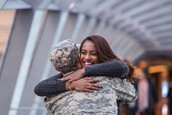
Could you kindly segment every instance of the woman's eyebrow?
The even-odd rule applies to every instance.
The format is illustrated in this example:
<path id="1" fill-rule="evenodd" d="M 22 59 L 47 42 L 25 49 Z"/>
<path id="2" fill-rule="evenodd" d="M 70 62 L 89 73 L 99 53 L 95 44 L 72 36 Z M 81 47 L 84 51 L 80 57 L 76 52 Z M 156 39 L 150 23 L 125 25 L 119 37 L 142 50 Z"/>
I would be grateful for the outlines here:
<path id="1" fill-rule="evenodd" d="M 97 50 L 91 50 L 91 52 L 97 52 Z"/>
<path id="2" fill-rule="evenodd" d="M 98 52 L 96 51 L 98 50 L 94 49 L 89 52 Z M 85 49 L 81 49 L 81 51 L 88 51 Z"/>
<path id="3" fill-rule="evenodd" d="M 86 51 L 88 50 L 82 49 L 80 50 L 82 51 Z"/>

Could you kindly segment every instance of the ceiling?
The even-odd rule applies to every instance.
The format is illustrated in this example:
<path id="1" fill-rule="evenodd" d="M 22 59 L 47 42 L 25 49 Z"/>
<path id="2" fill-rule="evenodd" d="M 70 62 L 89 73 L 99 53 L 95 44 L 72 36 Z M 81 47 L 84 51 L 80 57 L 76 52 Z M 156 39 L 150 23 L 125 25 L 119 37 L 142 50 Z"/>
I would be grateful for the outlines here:
<path id="1" fill-rule="evenodd" d="M 15 7 L 19 7 L 21 3 L 23 8 L 47 9 L 58 10 L 64 10 L 77 13 L 82 13 L 89 16 L 97 18 L 101 20 L 104 20 L 109 24 L 113 25 L 113 27 L 118 28 L 123 32 L 133 37 L 147 52 L 147 54 L 149 54 L 148 52 L 154 52 L 156 56 L 156 54 L 166 55 L 168 57 L 172 55 L 172 1 L 170 0 L 114 0 L 23 0 L 17 1 L 19 0 L 4 0 L 4 5 L 1 5 L 1 9 L 8 9 L 8 8 L 12 3 L 14 8 Z"/>

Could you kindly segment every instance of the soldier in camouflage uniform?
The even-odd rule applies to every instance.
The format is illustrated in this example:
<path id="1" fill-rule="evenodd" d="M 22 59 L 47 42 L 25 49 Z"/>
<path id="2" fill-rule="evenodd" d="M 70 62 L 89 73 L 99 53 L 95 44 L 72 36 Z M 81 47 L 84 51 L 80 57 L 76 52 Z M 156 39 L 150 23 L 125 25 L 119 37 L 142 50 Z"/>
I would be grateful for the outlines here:
<path id="1" fill-rule="evenodd" d="M 76 90 L 70 91 L 56 95 L 51 96 L 45 98 L 44 102 L 49 114 L 52 115 L 117 115 L 117 100 L 122 100 L 125 102 L 130 102 L 134 100 L 137 96 L 136 90 L 132 84 L 124 79 L 115 78 L 111 79 L 107 77 L 101 76 L 97 77 L 92 79 L 96 79 L 100 80 L 99 84 L 102 88 L 99 90 L 92 93 L 84 92 L 80 92 Z M 59 43 L 57 47 L 50 53 L 50 59 L 54 66 L 55 66 L 56 70 L 61 71 L 65 74 L 63 75 L 69 74 L 77 70 L 77 66 L 72 67 L 71 65 L 76 65 L 77 61 L 78 50 L 76 46 L 73 42 L 69 40 L 62 41 L 64 42 Z"/>

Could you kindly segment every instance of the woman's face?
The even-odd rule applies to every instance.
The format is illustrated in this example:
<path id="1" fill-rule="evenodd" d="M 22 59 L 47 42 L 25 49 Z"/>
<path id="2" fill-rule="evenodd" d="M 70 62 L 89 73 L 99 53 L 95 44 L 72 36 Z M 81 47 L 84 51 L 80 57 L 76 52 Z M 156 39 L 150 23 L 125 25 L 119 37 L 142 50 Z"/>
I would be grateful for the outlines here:
<path id="1" fill-rule="evenodd" d="M 80 56 L 80 60 L 83 67 L 89 66 L 90 65 L 99 63 L 98 58 L 97 50 L 93 42 L 89 40 L 86 40 L 81 49 Z"/>

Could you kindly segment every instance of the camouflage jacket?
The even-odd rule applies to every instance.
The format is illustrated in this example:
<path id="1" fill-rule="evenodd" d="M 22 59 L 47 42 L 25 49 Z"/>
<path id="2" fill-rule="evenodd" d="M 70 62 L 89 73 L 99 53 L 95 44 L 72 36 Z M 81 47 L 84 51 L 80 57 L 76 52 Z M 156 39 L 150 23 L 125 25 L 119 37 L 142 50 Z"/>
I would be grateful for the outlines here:
<path id="1" fill-rule="evenodd" d="M 45 107 L 47 108 L 49 115 L 117 115 L 118 108 L 117 107 L 117 100 L 121 100 L 125 102 L 130 102 L 134 100 L 137 96 L 136 90 L 135 89 L 133 85 L 129 82 L 127 82 L 124 78 L 124 80 L 117 78 L 110 79 L 106 77 L 94 77 L 94 79 L 98 79 L 101 80 L 100 85 L 103 88 L 97 91 L 94 91 L 94 93 L 82 92 L 77 91 L 75 90 L 71 92 L 69 91 L 64 93 L 58 94 L 60 95 L 55 95 L 51 97 L 46 97 L 44 101 Z"/>

